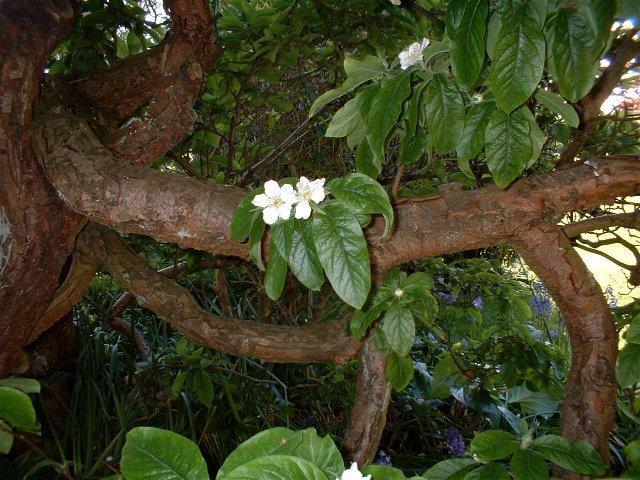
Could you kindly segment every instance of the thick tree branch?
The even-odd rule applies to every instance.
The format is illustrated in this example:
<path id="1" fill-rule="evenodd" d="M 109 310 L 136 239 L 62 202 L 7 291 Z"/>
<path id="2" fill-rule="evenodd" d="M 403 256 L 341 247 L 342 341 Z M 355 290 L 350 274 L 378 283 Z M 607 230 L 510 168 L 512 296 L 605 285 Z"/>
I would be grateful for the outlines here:
<path id="1" fill-rule="evenodd" d="M 387 379 L 386 370 L 387 362 L 385 357 L 376 349 L 372 338 L 367 338 L 358 356 L 360 362 L 356 386 L 356 397 L 351 412 L 350 421 L 343 444 L 343 449 L 349 460 L 364 465 L 372 462 L 377 452 L 386 421 L 386 417 L 391 395 L 391 385 Z"/>
<path id="2" fill-rule="evenodd" d="M 50 179 L 68 206 L 75 211 L 101 224 L 116 227 L 126 232 L 149 235 L 160 240 L 221 255 L 248 258 L 247 246 L 236 242 L 230 237 L 229 228 L 236 206 L 245 193 L 242 189 L 209 184 L 178 174 L 166 173 L 117 163 L 83 122 L 65 112 L 57 111 L 43 117 L 37 128 L 36 149 Z M 614 201 L 618 197 L 636 194 L 640 185 L 640 162 L 637 156 L 608 157 L 606 162 L 593 162 L 520 180 L 507 190 L 501 190 L 495 186 L 469 191 L 442 191 L 441 195 L 413 198 L 395 204 L 397 221 L 391 238 L 381 240 L 382 220 L 376 219 L 366 233 L 369 241 L 372 263 L 377 270 L 382 271 L 412 260 L 508 243 L 518 226 L 547 220 L 558 221 L 562 215 L 574 210 L 589 209 Z"/>
<path id="3" fill-rule="evenodd" d="M 140 304 L 154 312 L 199 345 L 218 350 L 235 356 L 254 357 L 274 362 L 305 363 L 329 360 L 343 362 L 354 356 L 361 344 L 346 333 L 345 321 L 341 319 L 301 327 L 267 324 L 218 316 L 200 307 L 190 294 L 176 283 L 157 272 L 121 242 L 115 233 L 91 225 L 83 232 L 101 263 L 121 286 L 135 295 Z"/>
<path id="4" fill-rule="evenodd" d="M 516 246 L 525 261 L 539 277 L 558 305 L 568 329 L 572 351 L 572 363 L 565 389 L 565 393 L 561 414 L 561 434 L 572 440 L 580 439 L 593 443 L 606 460 L 609 454 L 608 438 L 615 419 L 615 401 L 616 391 L 615 368 L 618 346 L 618 337 L 610 310 L 599 286 L 571 245 L 568 239 L 553 223 L 540 223 L 532 226 L 523 225 L 516 233 Z M 583 478 L 569 474 L 564 478 Z"/>
<path id="5" fill-rule="evenodd" d="M 640 211 L 633 212 L 596 216 L 561 226 L 564 233 L 568 238 L 576 237 L 582 234 L 613 227 L 622 227 L 627 228 L 640 229 Z"/>
<path id="6" fill-rule="evenodd" d="M 569 165 L 581 151 L 596 127 L 601 106 L 619 82 L 626 69 L 626 64 L 640 52 L 640 42 L 632 39 L 637 30 L 630 30 L 613 53 L 611 63 L 604 71 L 590 92 L 575 105 L 580 113 L 580 125 L 573 133 L 571 141 L 564 149 L 558 161 L 558 165 Z"/>

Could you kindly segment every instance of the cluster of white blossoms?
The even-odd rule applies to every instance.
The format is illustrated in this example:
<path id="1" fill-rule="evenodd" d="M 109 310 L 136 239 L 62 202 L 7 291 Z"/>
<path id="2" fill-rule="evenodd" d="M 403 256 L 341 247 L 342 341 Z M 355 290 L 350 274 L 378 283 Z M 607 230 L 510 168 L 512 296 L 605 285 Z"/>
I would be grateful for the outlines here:
<path id="1" fill-rule="evenodd" d="M 429 39 L 423 38 L 422 42 L 415 42 L 410 45 L 398 55 L 400 62 L 401 69 L 405 70 L 412 66 L 422 62 L 423 58 L 423 51 L 430 43 Z"/>
<path id="2" fill-rule="evenodd" d="M 295 191 L 292 185 L 286 184 L 281 186 L 274 180 L 267 181 L 264 185 L 264 194 L 259 194 L 252 200 L 252 204 L 263 209 L 263 219 L 266 224 L 271 225 L 275 223 L 279 218 L 286 220 L 290 218 L 292 208 L 295 206 L 295 218 L 300 219 L 309 219 L 311 212 L 310 200 L 316 203 L 322 202 L 325 197 L 325 192 L 324 187 L 325 179 L 323 178 L 311 181 L 304 176 L 297 182 Z"/>
<path id="3" fill-rule="evenodd" d="M 358 470 L 357 463 L 354 462 L 349 469 L 345 470 L 339 479 L 338 478 L 335 480 L 371 480 L 371 475 L 363 476 L 361 472 Z"/>

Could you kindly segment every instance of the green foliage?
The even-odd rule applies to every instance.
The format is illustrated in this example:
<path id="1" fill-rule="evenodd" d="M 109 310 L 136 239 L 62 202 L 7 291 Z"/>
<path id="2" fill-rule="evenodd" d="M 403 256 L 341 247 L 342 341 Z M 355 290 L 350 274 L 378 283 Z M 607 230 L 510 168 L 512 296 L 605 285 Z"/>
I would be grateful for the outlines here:
<path id="1" fill-rule="evenodd" d="M 616 374 L 618 381 L 622 387 L 628 387 L 640 382 L 640 314 L 634 318 L 625 334 L 626 345 L 620 350 Z"/>
<path id="2" fill-rule="evenodd" d="M 36 434 L 40 434 L 40 425 L 37 420 L 35 411 L 31 399 L 27 394 L 40 393 L 40 384 L 36 381 L 32 379 L 9 377 L 11 378 L 0 379 L 0 454 L 8 454 L 12 447 L 14 442 L 14 432 L 19 431 L 28 432 Z"/>

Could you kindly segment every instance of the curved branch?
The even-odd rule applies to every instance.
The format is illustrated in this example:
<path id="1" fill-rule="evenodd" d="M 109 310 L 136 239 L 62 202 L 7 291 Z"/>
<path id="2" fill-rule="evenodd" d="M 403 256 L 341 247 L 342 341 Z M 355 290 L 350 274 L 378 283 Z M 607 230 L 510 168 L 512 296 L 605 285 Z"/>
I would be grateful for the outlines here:
<path id="1" fill-rule="evenodd" d="M 613 227 L 622 227 L 627 228 L 640 229 L 640 211 L 633 211 L 635 212 L 612 214 L 604 215 L 592 217 L 582 220 L 561 226 L 564 233 L 568 238 L 576 237 L 582 234 Z"/>
<path id="2" fill-rule="evenodd" d="M 376 348 L 370 336 L 363 345 L 358 356 L 360 362 L 356 386 L 356 397 L 351 412 L 350 421 L 342 447 L 350 461 L 363 465 L 371 463 L 375 457 L 386 421 L 386 417 L 391 395 L 391 387 L 386 375 L 387 360 Z"/>
<path id="3" fill-rule="evenodd" d="M 607 460 L 609 453 L 608 438 L 615 419 L 615 401 L 616 391 L 615 368 L 618 346 L 618 337 L 611 313 L 601 289 L 565 236 L 556 225 L 541 222 L 538 226 L 525 227 L 516 231 L 516 247 L 528 265 L 539 277 L 558 305 L 566 323 L 571 343 L 572 360 L 561 411 L 561 434 L 572 440 L 580 439 L 592 443 Z M 568 478 L 583 478 L 569 474 Z"/>
<path id="4" fill-rule="evenodd" d="M 347 334 L 344 319 L 320 323 L 302 327 L 267 324 L 218 316 L 203 309 L 185 289 L 156 271 L 120 241 L 116 234 L 96 226 L 89 226 L 83 233 L 101 263 L 121 286 L 134 294 L 141 304 L 169 322 L 175 328 L 200 345 L 237 356 L 254 357 L 274 362 L 303 363 L 330 360 L 341 363 L 354 356 L 359 349 L 361 343 Z"/>

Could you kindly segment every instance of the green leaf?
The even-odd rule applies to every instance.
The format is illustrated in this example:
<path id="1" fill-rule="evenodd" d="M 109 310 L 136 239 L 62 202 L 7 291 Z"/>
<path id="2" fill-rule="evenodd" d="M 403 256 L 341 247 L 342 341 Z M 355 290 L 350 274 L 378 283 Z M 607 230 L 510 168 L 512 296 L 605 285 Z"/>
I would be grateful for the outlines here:
<path id="1" fill-rule="evenodd" d="M 381 323 L 381 328 L 386 337 L 387 342 L 396 353 L 401 356 L 407 355 L 410 351 L 415 337 L 415 323 L 410 310 L 398 304 L 389 308 L 385 314 Z"/>
<path id="2" fill-rule="evenodd" d="M 542 455 L 532 450 L 526 449 L 528 450 L 518 450 L 513 456 L 510 463 L 510 469 L 515 480 L 549 480 L 549 475 L 548 468 Z"/>
<path id="3" fill-rule="evenodd" d="M 367 120 L 368 128 L 368 133 L 367 137 L 369 145 L 373 155 L 381 160 L 384 159 L 384 155 L 386 140 L 389 133 L 396 123 L 401 112 L 404 100 L 408 97 L 411 92 L 410 81 L 410 72 L 401 72 L 382 81 L 381 86 L 379 90 L 373 99 Z"/>
<path id="4" fill-rule="evenodd" d="M 402 471 L 396 468 L 390 466 L 384 465 L 374 465 L 367 465 L 362 471 L 362 475 L 371 475 L 372 478 L 376 480 L 405 480 L 405 477 Z"/>
<path id="5" fill-rule="evenodd" d="M 280 253 L 276 245 L 273 236 L 271 238 L 268 263 L 266 269 L 264 282 L 266 295 L 273 300 L 277 300 L 281 294 L 285 283 L 287 270 L 287 261 Z"/>
<path id="6" fill-rule="evenodd" d="M 367 139 L 365 138 L 358 147 L 355 158 L 355 165 L 357 173 L 362 173 L 374 179 L 378 177 L 381 171 L 382 165 L 380 158 L 374 158 L 370 149 Z"/>
<path id="7" fill-rule="evenodd" d="M 628 387 L 636 383 L 640 382 L 640 344 L 632 343 L 628 343 L 620 350 L 616 372 L 616 376 L 619 383 L 622 387 Z"/>
<path id="8" fill-rule="evenodd" d="M 491 462 L 473 471 L 474 475 L 473 479 L 484 480 L 511 480 L 504 466 L 496 463 Z M 465 478 L 468 478 L 468 474 Z"/>
<path id="9" fill-rule="evenodd" d="M 356 98 L 349 101 L 335 113 L 327 128 L 325 135 L 326 137 L 337 138 L 348 136 L 358 125 L 362 123 L 357 106 Z"/>
<path id="10" fill-rule="evenodd" d="M 487 461 L 505 459 L 520 449 L 520 445 L 515 436 L 508 432 L 500 430 L 487 430 L 477 434 L 471 442 L 469 447 L 470 451 L 476 455 L 481 459 Z"/>
<path id="11" fill-rule="evenodd" d="M 606 470 L 606 466 L 597 450 L 590 444 L 583 441 L 578 441 L 572 442 L 558 435 L 549 434 L 532 440 L 531 447 L 542 454 L 548 460 L 562 468 L 578 473 L 594 475 L 599 475 L 604 474 Z"/>
<path id="12" fill-rule="evenodd" d="M 343 205 L 337 202 L 329 202 L 316 212 L 313 219 L 313 237 L 319 259 L 333 288 L 343 301 L 355 308 L 360 309 L 366 300 L 371 284 L 371 273 L 367 245 L 356 216 Z"/>
<path id="13" fill-rule="evenodd" d="M 348 77 L 346 81 L 338 88 L 326 92 L 315 100 L 310 109 L 309 116 L 315 115 L 323 106 L 353 90 L 360 85 L 372 79 L 381 77 L 384 73 L 384 68 L 381 61 L 378 57 L 368 56 L 361 60 L 357 60 L 351 57 L 346 57 L 344 63 L 344 67 Z"/>
<path id="14" fill-rule="evenodd" d="M 352 173 L 343 177 L 334 179 L 327 184 L 327 188 L 336 199 L 347 205 L 352 212 L 358 214 L 382 214 L 386 222 L 383 236 L 387 236 L 389 231 L 393 224 L 394 218 L 393 210 L 388 196 L 385 190 L 379 183 L 368 176 L 360 173 Z"/>
<path id="15" fill-rule="evenodd" d="M 253 222 L 253 224 L 250 229 L 248 246 L 249 248 L 249 255 L 252 260 L 261 270 L 265 269 L 262 257 L 262 239 L 266 225 L 261 219 L 260 219 Z"/>
<path id="16" fill-rule="evenodd" d="M 298 457 L 286 455 L 271 455 L 253 460 L 237 468 L 224 478 L 231 480 L 329 480 L 321 469 L 309 461 Z"/>
<path id="17" fill-rule="evenodd" d="M 126 442 L 122 450 L 122 458 L 120 464 L 121 470 L 125 480 L 208 480 L 207 466 L 196 444 L 179 434 L 153 427 L 136 427 L 127 433 Z"/>
<path id="18" fill-rule="evenodd" d="M 14 428 L 26 431 L 38 431 L 39 427 L 36 418 L 35 412 L 30 397 L 22 391 L 14 388 L 4 386 L 0 386 L 0 419 L 4 421 Z"/>
<path id="19" fill-rule="evenodd" d="M 184 371 L 179 373 L 174 380 L 172 384 L 171 391 L 174 396 L 179 396 L 177 395 L 181 392 L 185 382 L 188 376 L 188 372 Z"/>
<path id="20" fill-rule="evenodd" d="M 535 98 L 546 107 L 553 112 L 561 116 L 570 127 L 577 128 L 579 124 L 579 118 L 576 112 L 572 106 L 565 102 L 561 96 L 543 89 L 538 89 L 535 94 Z"/>
<path id="21" fill-rule="evenodd" d="M 21 378 L 14 377 L 10 378 L 0 379 L 0 386 L 5 387 L 9 387 L 14 388 L 20 390 L 25 393 L 29 394 L 36 393 L 40 393 L 41 389 L 40 384 L 37 380 L 28 378 Z"/>
<path id="22" fill-rule="evenodd" d="M 425 110 L 430 141 L 434 148 L 442 153 L 446 153 L 455 150 L 462 134 L 464 119 L 464 106 L 462 98 L 452 79 L 441 74 L 436 74 L 429 82 L 425 90 Z"/>
<path id="23" fill-rule="evenodd" d="M 523 107 L 508 114 L 498 108 L 494 111 L 488 123 L 485 135 L 487 162 L 490 171 L 495 181 L 501 188 L 505 188 L 523 172 L 533 153 L 533 149 L 529 135 L 530 127 Z"/>
<path id="24" fill-rule="evenodd" d="M 254 190 L 240 201 L 232 219 L 230 231 L 232 236 L 236 241 L 241 242 L 245 241 L 249 236 L 253 224 L 260 214 L 256 209 L 256 207 L 251 203 L 258 194 L 264 193 L 264 188 L 259 188 Z"/>
<path id="25" fill-rule="evenodd" d="M 311 222 L 295 219 L 293 222 L 294 227 L 291 242 L 291 246 L 288 258 L 288 262 L 292 272 L 300 281 L 303 285 L 312 290 L 319 290 L 323 285 L 325 280 L 322 268 L 313 240 Z"/>
<path id="26" fill-rule="evenodd" d="M 190 385 L 192 385 L 198 399 L 201 403 L 209 407 L 211 406 L 214 394 L 213 382 L 210 373 L 202 369 L 197 369 L 194 373 L 190 381 Z"/>
<path id="27" fill-rule="evenodd" d="M 129 31 L 127 35 L 127 46 L 129 54 L 134 54 L 138 53 L 142 51 L 142 46 L 141 41 L 137 34 L 133 31 Z"/>
<path id="28" fill-rule="evenodd" d="M 482 68 L 485 55 L 485 42 L 486 20 L 488 13 L 488 5 L 487 0 L 454 0 L 448 3 L 446 19 L 447 30 L 452 43 L 450 52 L 454 74 L 459 81 L 470 86 L 475 83 Z"/>
<path id="29" fill-rule="evenodd" d="M 624 451 L 628 461 L 635 466 L 640 466 L 640 440 L 634 440 L 624 447 Z"/>
<path id="30" fill-rule="evenodd" d="M 393 295 L 388 289 L 377 289 L 374 294 L 370 296 L 366 304 L 362 310 L 356 310 L 350 321 L 350 328 L 351 334 L 358 338 L 362 338 L 365 334 L 373 322 L 379 318 L 383 311 L 387 309 L 391 302 Z"/>
<path id="31" fill-rule="evenodd" d="M 329 435 L 322 437 L 319 436 L 314 428 L 308 428 L 304 430 L 296 432 L 277 452 L 279 454 L 291 455 L 302 458 L 309 461 L 321 469 L 332 480 L 341 476 L 344 470 L 344 462 L 338 449 Z"/>
<path id="32" fill-rule="evenodd" d="M 279 221 L 272 225 L 270 229 L 272 239 L 281 256 L 285 258 L 289 256 L 292 246 L 294 228 L 294 223 L 291 219 L 286 221 Z"/>
<path id="33" fill-rule="evenodd" d="M 625 334 L 625 339 L 627 343 L 635 343 L 640 344 L 640 315 L 637 315 L 632 321 L 630 325 Z"/>
<path id="34" fill-rule="evenodd" d="M 448 480 L 461 479 L 466 472 L 478 465 L 472 458 L 454 458 L 439 462 L 429 469 L 423 474 L 423 477 L 428 480 Z"/>
<path id="35" fill-rule="evenodd" d="M 121 59 L 125 58 L 129 53 L 126 39 L 121 36 L 122 35 L 117 35 L 116 38 L 116 56 Z"/>
<path id="36" fill-rule="evenodd" d="M 451 356 L 445 356 L 435 366 L 433 374 L 432 388 L 430 394 L 430 398 L 447 398 L 451 393 L 451 389 L 460 385 L 461 377 L 460 371 Z"/>
<path id="37" fill-rule="evenodd" d="M 495 102 L 482 102 L 476 104 L 471 107 L 465 118 L 463 132 L 459 143 L 456 149 L 459 158 L 463 161 L 467 161 L 479 154 L 485 143 L 485 134 L 487 126 L 495 109 Z"/>
<path id="38" fill-rule="evenodd" d="M 268 456 L 276 453 L 283 448 L 287 448 L 288 442 L 292 437 L 296 436 L 296 432 L 282 427 L 276 427 L 258 433 L 240 444 L 226 459 L 217 474 L 216 479 L 220 480 L 227 476 L 233 471 L 239 467 L 255 459 Z"/>
<path id="39" fill-rule="evenodd" d="M 560 92 L 563 96 L 572 102 L 576 102 L 587 94 L 593 85 L 597 71 L 597 65 L 592 56 L 594 45 L 593 33 L 587 24 L 584 18 L 576 9 L 561 8 L 556 14 L 553 26 L 554 34 L 552 52 L 552 58 Z"/>
<path id="40" fill-rule="evenodd" d="M 520 14 L 515 18 L 503 17 L 502 23 L 493 52 L 493 64 L 491 70 L 490 85 L 491 91 L 499 108 L 508 113 L 526 101 L 534 91 L 542 77 L 545 58 L 545 40 L 540 28 L 529 20 L 530 12 Z M 520 8 L 531 9 L 528 5 Z"/>
<path id="41" fill-rule="evenodd" d="M 386 371 L 387 377 L 393 388 L 397 391 L 403 390 L 411 381 L 413 377 L 414 368 L 412 359 L 407 356 L 400 356 L 392 352 L 388 357 Z"/>
<path id="42" fill-rule="evenodd" d="M 410 165 L 418 161 L 425 152 L 429 144 L 428 137 L 425 128 L 418 128 L 414 133 L 408 132 L 401 141 L 398 159 L 401 164 Z"/>
<path id="43" fill-rule="evenodd" d="M 525 118 L 529 125 L 529 136 L 532 148 L 531 155 L 527 162 L 526 169 L 532 165 L 539 159 L 542 149 L 547 138 L 538 125 L 533 114 L 528 107 L 524 106 L 521 109 Z M 525 302 L 525 303 L 530 311 L 529 304 Z M 530 314 L 527 318 L 530 318 Z"/>
<path id="44" fill-rule="evenodd" d="M 11 450 L 14 440 L 14 436 L 11 431 L 11 427 L 1 420 L 0 421 L 0 454 L 7 454 Z"/>

